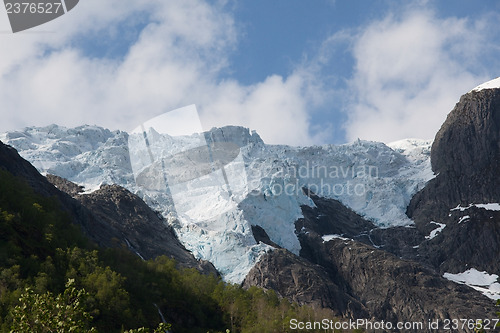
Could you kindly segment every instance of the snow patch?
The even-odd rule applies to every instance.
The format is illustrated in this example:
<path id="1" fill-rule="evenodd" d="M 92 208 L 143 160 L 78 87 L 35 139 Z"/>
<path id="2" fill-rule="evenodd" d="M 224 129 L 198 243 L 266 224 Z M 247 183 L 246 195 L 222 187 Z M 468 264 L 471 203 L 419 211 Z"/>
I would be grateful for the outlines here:
<path id="1" fill-rule="evenodd" d="M 476 268 L 472 268 L 462 273 L 454 274 L 448 273 L 444 273 L 443 277 L 449 280 L 460 284 L 464 284 L 482 293 L 486 296 L 494 300 L 500 299 L 500 284 L 498 281 L 498 275 L 494 274 L 489 274 L 485 271 L 481 272 L 475 269 Z"/>
<path id="2" fill-rule="evenodd" d="M 470 92 L 477 92 L 486 89 L 491 89 L 500 88 L 500 77 L 497 78 L 492 80 L 491 80 L 480 85 L 471 90 Z"/>
<path id="3" fill-rule="evenodd" d="M 500 211 L 500 203 L 489 203 L 487 204 L 476 204 L 475 206 L 479 208 L 483 208 L 487 210 L 494 211 Z"/>
<path id="4" fill-rule="evenodd" d="M 346 241 L 348 241 L 352 239 L 342 237 L 341 235 L 336 234 L 333 234 L 329 235 L 322 235 L 323 243 L 331 241 L 333 239 L 340 239 Z"/>
<path id="5" fill-rule="evenodd" d="M 460 204 L 458 206 L 449 210 L 452 211 L 458 210 L 462 212 L 472 207 L 482 208 L 487 210 L 494 211 L 500 211 L 500 203 L 496 203 L 478 204 L 474 204 L 470 203 L 468 207 L 461 207 Z"/>
<path id="6" fill-rule="evenodd" d="M 466 216 L 461 217 L 459 221 L 458 222 L 459 224 L 462 223 L 462 222 L 467 220 L 471 218 L 470 217 L 469 215 L 464 215 Z"/>
<path id="7" fill-rule="evenodd" d="M 442 232 L 442 231 L 446 226 L 446 224 L 438 223 L 433 221 L 429 222 L 437 225 L 439 226 L 435 229 L 431 231 L 429 235 L 425 237 L 426 239 L 430 240 L 436 237 L 438 233 Z"/>
<path id="8" fill-rule="evenodd" d="M 91 194 L 96 191 L 100 189 L 103 184 L 101 183 L 96 185 L 92 184 L 87 187 L 84 187 L 84 191 L 79 193 L 79 195 Z"/>

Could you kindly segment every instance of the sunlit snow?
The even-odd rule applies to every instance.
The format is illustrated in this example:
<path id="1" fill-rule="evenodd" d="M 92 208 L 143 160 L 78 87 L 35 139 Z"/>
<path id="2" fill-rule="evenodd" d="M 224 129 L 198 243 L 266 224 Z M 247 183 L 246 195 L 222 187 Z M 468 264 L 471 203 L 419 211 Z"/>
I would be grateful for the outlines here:
<path id="1" fill-rule="evenodd" d="M 469 204 L 469 206 L 465 207 L 463 207 L 459 205 L 456 205 L 458 206 L 449 210 L 452 211 L 458 210 L 462 212 L 472 207 L 482 208 L 487 210 L 494 211 L 500 211 L 500 204 L 498 203 L 489 203 L 485 204 Z"/>
<path id="2" fill-rule="evenodd" d="M 332 234 L 330 235 L 326 235 L 322 236 L 323 242 L 328 242 L 332 240 L 333 239 L 339 239 L 347 241 L 347 240 L 351 240 L 351 239 L 343 237 L 340 235 L 336 234 Z"/>
<path id="3" fill-rule="evenodd" d="M 494 274 L 489 274 L 485 271 L 481 272 L 475 269 L 476 268 L 472 268 L 462 273 L 454 274 L 448 273 L 444 273 L 443 277 L 449 280 L 457 283 L 464 284 L 482 293 L 486 296 L 494 300 L 500 299 L 500 284 L 498 281 L 498 275 Z"/>
<path id="4" fill-rule="evenodd" d="M 434 238 L 438 235 L 438 233 L 442 232 L 442 231 L 446 226 L 446 224 L 438 223 L 433 221 L 429 222 L 432 223 L 438 226 L 438 227 L 431 231 L 429 235 L 425 237 L 426 239 L 430 240 Z"/>
<path id="5" fill-rule="evenodd" d="M 476 92 L 485 89 L 489 89 L 500 88 L 500 77 L 497 78 L 492 80 L 491 80 L 480 85 L 471 90 L 471 92 L 474 91 Z"/>

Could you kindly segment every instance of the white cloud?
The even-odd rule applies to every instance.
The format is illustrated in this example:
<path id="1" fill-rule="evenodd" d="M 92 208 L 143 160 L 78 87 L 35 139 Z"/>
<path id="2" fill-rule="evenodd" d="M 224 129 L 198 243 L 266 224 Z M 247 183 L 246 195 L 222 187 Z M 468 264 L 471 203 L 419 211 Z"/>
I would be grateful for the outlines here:
<path id="1" fill-rule="evenodd" d="M 216 98 L 211 98 L 204 103 L 203 112 L 205 123 L 214 126 L 218 125 L 221 119 L 225 119 L 229 124 L 241 125 L 256 129 L 266 142 L 279 143 L 286 143 L 294 145 L 309 145 L 319 141 L 309 135 L 308 101 L 303 90 L 306 84 L 304 78 L 297 74 L 293 74 L 285 79 L 280 76 L 274 75 L 267 78 L 264 82 L 248 87 L 243 87 L 233 81 L 224 82 L 217 86 L 213 95 Z"/>
<path id="2" fill-rule="evenodd" d="M 66 15 L 28 33 L 0 34 L 0 109 L 2 113 L 0 132 L 35 125 L 59 124 L 73 126 L 89 123 L 116 129 L 131 130 L 139 124 L 160 114 L 179 107 L 195 103 L 200 111 L 205 129 L 215 126 L 240 125 L 256 129 L 266 142 L 302 145 L 326 142 L 331 139 L 337 117 L 326 119 L 325 114 L 343 107 L 349 113 L 345 128 L 348 141 L 359 138 L 389 142 L 406 137 L 432 138 L 460 95 L 489 78 L 490 72 L 483 67 L 485 54 L 497 54 L 499 48 L 489 44 L 499 18 L 492 14 L 477 20 L 450 18 L 441 20 L 431 11 L 411 7 L 399 15 L 394 11 L 384 19 L 373 22 L 357 31 L 339 31 L 324 42 L 317 52 L 313 52 L 286 77 L 270 74 L 264 81 L 247 86 L 233 79 L 224 79 L 231 53 L 237 48 L 239 35 L 231 14 L 225 10 L 224 1 L 207 3 L 201 0 L 168 1 L 160 0 L 139 1 L 127 0 L 85 0 Z M 130 41 L 119 58 L 93 56 L 81 48 L 81 40 L 88 47 L 112 44 L 124 39 Z M 349 61 L 338 61 L 354 57 L 355 65 L 352 77 L 346 77 L 344 66 L 350 67 Z M 9 27 L 6 15 L 0 15 L 0 30 L 7 32 Z M 312 123 L 312 115 L 321 120 Z"/>
<path id="3" fill-rule="evenodd" d="M 0 55 L 0 108 L 3 114 L 0 131 L 18 129 L 25 126 L 55 124 L 75 126 L 85 123 L 96 124 L 114 129 L 130 130 L 146 120 L 178 107 L 194 103 L 203 111 L 203 119 L 206 127 L 234 124 L 255 128 L 267 142 L 300 145 L 311 144 L 318 139 L 309 134 L 308 104 L 317 98 L 307 92 L 312 80 L 300 69 L 285 78 L 272 75 L 262 82 L 249 86 L 242 85 L 235 81 L 219 79 L 227 65 L 228 56 L 237 44 L 237 33 L 232 17 L 216 4 L 211 5 L 199 0 L 170 1 L 86 0 L 69 13 L 33 31 L 48 31 L 48 33 L 2 34 L 0 40 L 3 50 Z M 133 41 L 124 56 L 116 59 L 89 56 L 77 47 L 79 40 L 92 38 L 103 39 L 112 43 L 120 38 L 120 27 L 134 28 L 139 30 L 137 40 Z M 0 26 L 8 30 L 6 16 Z M 147 20 L 141 27 L 141 20 Z"/>
<path id="4" fill-rule="evenodd" d="M 476 21 L 454 18 L 440 19 L 431 11 L 419 9 L 411 9 L 398 16 L 391 14 L 382 20 L 373 22 L 362 30 L 354 39 L 353 53 L 356 65 L 350 88 L 354 96 L 347 108 L 349 113 L 346 131 L 349 141 L 358 138 L 388 142 L 408 137 L 433 138 L 438 129 L 461 95 L 467 92 L 480 82 L 487 80 L 486 71 L 480 71 L 480 52 L 489 53 L 485 41 L 492 32 L 487 30 L 495 26 L 495 21 L 488 16 Z"/>

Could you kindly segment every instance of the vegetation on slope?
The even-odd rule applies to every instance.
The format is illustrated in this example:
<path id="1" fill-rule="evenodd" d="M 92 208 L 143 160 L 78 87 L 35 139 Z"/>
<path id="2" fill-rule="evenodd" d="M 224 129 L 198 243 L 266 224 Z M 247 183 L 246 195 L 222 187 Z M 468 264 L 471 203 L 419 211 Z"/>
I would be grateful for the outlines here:
<path id="1" fill-rule="evenodd" d="M 319 311 L 292 303 L 280 298 L 272 291 L 266 291 L 253 287 L 246 291 L 238 286 L 224 283 L 219 277 L 203 275 L 193 269 L 178 270 L 174 261 L 166 257 L 159 257 L 145 262 L 125 249 L 100 249 L 86 239 L 78 227 L 71 223 L 69 216 L 60 210 L 58 201 L 35 194 L 29 186 L 6 171 L 0 170 L 0 332 L 23 332 L 27 331 L 50 332 L 123 332 L 127 329 L 140 328 L 129 332 L 146 332 L 155 327 L 155 332 L 163 331 L 171 324 L 172 332 L 225 332 L 227 328 L 232 332 L 288 332 L 291 318 L 301 321 L 312 321 L 333 317 L 328 310 Z M 161 324 L 162 316 L 168 324 Z"/>

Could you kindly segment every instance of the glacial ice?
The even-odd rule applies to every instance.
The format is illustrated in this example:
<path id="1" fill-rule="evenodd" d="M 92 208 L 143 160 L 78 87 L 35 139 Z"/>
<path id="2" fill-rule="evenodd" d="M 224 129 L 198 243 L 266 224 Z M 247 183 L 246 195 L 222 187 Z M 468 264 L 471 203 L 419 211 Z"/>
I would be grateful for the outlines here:
<path id="1" fill-rule="evenodd" d="M 146 164 L 140 166 L 130 159 L 131 154 L 148 154 L 144 151 L 129 151 L 129 134 L 119 131 L 111 131 L 95 126 L 82 126 L 71 129 L 55 125 L 44 127 L 32 127 L 19 131 L 1 134 L 0 139 L 15 148 L 41 172 L 55 174 L 84 186 L 89 192 L 104 184 L 118 184 L 143 198 L 148 205 L 162 213 L 174 228 L 180 240 L 196 257 L 212 262 L 226 280 L 236 283 L 241 282 L 263 253 L 273 248 L 255 241 L 251 229 L 251 225 L 259 225 L 266 231 L 272 241 L 296 254 L 301 250 L 295 231 L 294 222 L 302 216 L 301 205 L 315 206 L 312 200 L 303 193 L 302 188 L 307 188 L 321 196 L 336 199 L 381 227 L 407 226 L 413 223 L 404 213 L 412 196 L 434 177 L 430 165 L 430 153 L 431 141 L 408 139 L 389 144 L 358 140 L 350 144 L 301 147 L 265 144 L 256 133 L 245 128 L 233 126 L 212 129 L 204 136 L 219 142 L 230 142 L 240 147 L 238 163 L 244 166 L 246 178 L 239 179 L 244 186 L 227 198 L 237 203 L 228 209 L 223 200 L 228 194 L 226 187 L 185 187 L 181 193 L 197 198 L 196 204 L 171 195 L 166 191 L 137 185 L 133 169 L 153 173 Z M 153 134 L 158 145 L 151 148 L 160 156 L 164 155 L 160 144 L 172 139 L 158 132 Z M 176 170 L 171 172 L 195 172 L 192 170 Z M 186 143 L 194 138 L 185 137 Z"/>

